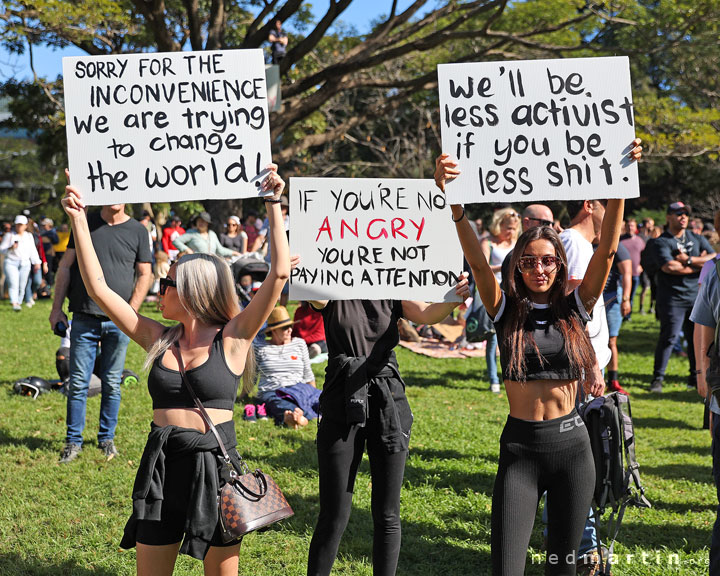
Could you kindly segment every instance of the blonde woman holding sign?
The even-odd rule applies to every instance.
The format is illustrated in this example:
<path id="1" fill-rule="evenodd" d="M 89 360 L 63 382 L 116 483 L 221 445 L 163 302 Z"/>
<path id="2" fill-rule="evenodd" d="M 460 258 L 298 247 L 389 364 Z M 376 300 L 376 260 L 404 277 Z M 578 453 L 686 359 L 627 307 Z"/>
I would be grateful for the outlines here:
<path id="1" fill-rule="evenodd" d="M 581 284 L 569 294 L 566 254 L 558 233 L 549 226 L 534 227 L 520 236 L 512 253 L 507 293 L 503 291 L 480 247 L 461 205 L 450 206 L 464 253 L 471 267 L 481 298 L 497 329 L 502 369 L 510 410 L 500 441 L 500 455 L 493 493 L 491 520 L 491 556 L 493 576 L 521 576 L 524 572 L 528 546 L 540 495 L 546 490 L 552 506 L 549 510 L 546 574 L 575 576 L 577 553 L 595 485 L 594 463 L 587 431 L 575 408 L 575 401 L 581 380 L 587 393 L 600 394 L 604 383 L 596 380 L 595 355 L 585 328 L 596 302 L 601 296 L 618 245 L 625 200 L 610 199 L 605 213 L 600 243 L 590 262 Z M 456 161 L 444 153 L 436 161 L 435 181 L 443 192 L 446 183 L 460 174 Z M 629 157 L 636 160 L 641 157 L 640 139 L 635 139 Z"/>
<path id="2" fill-rule="evenodd" d="M 182 381 L 177 353 L 181 354 L 189 383 L 206 408 L 232 458 L 236 458 L 233 410 L 241 376 L 247 390 L 253 386 L 252 341 L 270 314 L 290 273 L 290 261 L 279 197 L 285 185 L 272 164 L 270 172 L 262 184 L 262 190 L 273 196 L 266 197 L 272 242 L 272 267 L 266 279 L 248 306 L 241 312 L 229 266 L 218 256 L 198 253 L 182 257 L 170 268 L 167 278 L 160 279 L 160 308 L 164 318 L 178 322 L 171 328 L 139 314 L 107 286 L 92 243 L 80 190 L 69 185 L 62 204 L 72 223 L 78 262 L 88 293 L 118 327 L 147 351 L 148 386 L 153 402 L 153 421 L 133 490 L 133 513 L 125 528 L 121 548 L 137 547 L 137 575 L 142 576 L 171 576 L 179 552 L 204 560 L 205 575 L 226 576 L 238 574 L 240 540 L 223 544 L 219 523 L 217 498 L 222 460 L 219 444 L 200 414 Z"/>

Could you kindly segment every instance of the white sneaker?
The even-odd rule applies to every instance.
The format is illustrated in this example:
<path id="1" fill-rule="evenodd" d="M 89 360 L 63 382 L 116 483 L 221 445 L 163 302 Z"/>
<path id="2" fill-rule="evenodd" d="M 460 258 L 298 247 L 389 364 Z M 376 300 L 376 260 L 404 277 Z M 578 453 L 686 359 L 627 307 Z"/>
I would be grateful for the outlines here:
<path id="1" fill-rule="evenodd" d="M 35 301 L 32 299 L 29 301 L 25 302 L 26 307 L 31 308 L 35 305 Z"/>
<path id="2" fill-rule="evenodd" d="M 21 305 L 17 303 L 13 303 L 12 306 L 13 310 L 16 311 L 21 311 Z"/>
<path id="3" fill-rule="evenodd" d="M 501 390 L 501 388 L 499 383 L 492 383 L 490 386 L 491 393 L 500 394 Z"/>

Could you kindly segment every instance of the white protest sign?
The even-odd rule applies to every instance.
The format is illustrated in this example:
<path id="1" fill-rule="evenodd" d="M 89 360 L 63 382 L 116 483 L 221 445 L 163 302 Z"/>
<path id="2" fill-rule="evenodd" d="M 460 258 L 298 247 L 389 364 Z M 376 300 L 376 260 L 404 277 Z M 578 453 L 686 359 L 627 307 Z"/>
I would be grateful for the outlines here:
<path id="1" fill-rule="evenodd" d="M 63 58 L 64 87 L 69 163 L 72 182 L 82 191 L 85 203 L 92 205 L 247 197 L 258 196 L 260 181 L 271 156 L 265 70 L 261 49 Z"/>
<path id="2" fill-rule="evenodd" d="M 635 137 L 628 57 L 609 57 L 438 65 L 442 150 L 458 160 L 461 175 L 447 185 L 449 203 L 515 202 L 605 198 L 630 198 L 639 196 L 637 164 L 629 161 L 630 144 Z"/>
<path id="3" fill-rule="evenodd" d="M 438 190 L 433 180 L 389 179 L 334 179 L 290 178 L 291 253 L 301 255 L 300 265 L 291 273 L 290 297 L 297 300 L 396 299 L 431 301 L 459 301 L 454 289 L 463 268 L 462 253 L 445 195 Z"/>

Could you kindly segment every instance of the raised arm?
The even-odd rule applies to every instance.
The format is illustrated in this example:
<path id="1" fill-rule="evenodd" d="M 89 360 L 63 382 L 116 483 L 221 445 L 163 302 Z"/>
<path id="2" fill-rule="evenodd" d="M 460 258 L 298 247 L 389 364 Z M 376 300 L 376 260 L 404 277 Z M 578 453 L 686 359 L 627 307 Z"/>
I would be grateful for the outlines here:
<path id="1" fill-rule="evenodd" d="M 188 232 L 177 237 L 172 243 L 180 253 L 186 253 L 190 254 L 194 252 L 186 243 L 192 238 L 192 234 Z"/>
<path id="2" fill-rule="evenodd" d="M 482 250 L 479 242 L 465 214 L 464 206 L 458 205 L 451 205 L 452 216 L 465 258 L 470 265 L 479 294 L 488 313 L 491 317 L 495 317 L 499 309 L 502 297 L 501 289 Z M 456 161 L 447 154 L 442 154 L 436 160 L 435 180 L 436 184 L 441 191 L 445 192 L 445 183 L 457 177 L 460 173 Z"/>
<path id="3" fill-rule="evenodd" d="M 602 224 L 600 240 L 598 247 L 590 261 L 585 275 L 579 287 L 579 294 L 585 308 L 589 313 L 601 296 L 611 267 L 613 258 L 618 246 L 624 212 L 624 199 L 609 199 Z M 638 160 L 642 156 L 641 139 L 635 139 L 632 143 L 633 147 L 628 156 L 633 160 Z"/>
<path id="4" fill-rule="evenodd" d="M 461 298 L 461 302 L 440 302 L 430 303 L 419 301 L 402 300 L 403 314 L 405 318 L 417 324 L 435 324 L 445 319 L 458 306 L 466 299 L 470 296 L 468 277 L 467 272 L 462 272 L 459 278 L 459 282 L 456 286 L 456 294 Z"/>
<path id="5" fill-rule="evenodd" d="M 64 209 L 70 219 L 75 241 L 75 254 L 84 283 L 89 295 L 115 324 L 132 339 L 146 350 L 162 335 L 165 328 L 161 323 L 142 316 L 127 302 L 107 285 L 103 271 L 93 246 L 81 194 L 75 187 L 68 185 L 62 203 Z"/>
<path id="6" fill-rule="evenodd" d="M 270 238 L 271 262 L 271 268 L 261 287 L 246 308 L 227 324 L 225 334 L 233 338 L 252 340 L 258 332 L 274 307 L 290 274 L 290 259 L 288 242 L 280 206 L 279 198 L 286 184 L 277 173 L 276 164 L 270 164 L 270 174 L 263 180 L 262 189 L 273 194 L 265 198 L 266 202 L 269 225 L 268 234 Z"/>

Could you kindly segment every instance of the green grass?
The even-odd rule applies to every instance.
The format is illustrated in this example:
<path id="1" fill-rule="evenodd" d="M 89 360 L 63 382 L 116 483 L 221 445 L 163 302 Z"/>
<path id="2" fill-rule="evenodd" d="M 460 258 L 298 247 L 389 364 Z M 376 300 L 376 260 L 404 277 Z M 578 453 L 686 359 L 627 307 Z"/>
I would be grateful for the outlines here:
<path id="1" fill-rule="evenodd" d="M 5 300 L 0 306 L 0 576 L 56 575 L 109 576 L 134 574 L 135 552 L 118 549 L 124 524 L 131 510 L 131 488 L 151 419 L 151 402 L 144 382 L 124 391 L 116 442 L 122 455 L 106 463 L 95 446 L 100 397 L 89 399 L 85 449 L 78 460 L 62 467 L 56 463 L 65 435 L 65 400 L 59 393 L 46 394 L 35 401 L 11 393 L 12 381 L 30 375 L 55 378 L 54 353 L 59 341 L 48 328 L 49 301 L 40 301 L 33 309 L 14 314 Z M 398 575 L 409 576 L 489 574 L 490 507 L 500 434 L 508 411 L 506 397 L 495 397 L 486 388 L 484 360 L 433 360 L 401 350 L 397 353 L 415 418 L 402 498 L 403 540 Z M 685 391 L 686 360 L 671 358 L 665 394 L 658 398 L 647 393 L 657 326 L 653 319 L 636 314 L 620 335 L 622 384 L 631 392 L 641 474 L 653 509 L 628 509 L 616 548 L 620 555 L 614 575 L 705 574 L 711 530 L 717 504 L 711 475 L 710 436 L 701 429 L 702 406 L 696 393 Z M 304 575 L 307 552 L 318 510 L 315 425 L 298 432 L 277 428 L 269 422 L 247 423 L 237 419 L 239 449 L 250 462 L 271 473 L 285 492 L 296 514 L 289 520 L 245 539 L 241 552 L 242 575 Z M 357 480 L 352 512 L 333 575 L 371 575 L 370 473 L 365 459 Z M 187 557 L 178 559 L 177 575 L 202 574 L 201 563 Z M 143 358 L 141 349 L 131 343 L 127 366 L 139 372 Z M 537 525 L 528 552 L 539 554 L 542 537 Z M 529 555 L 527 574 L 543 574 L 542 566 Z M 318 382 L 322 384 L 322 367 L 315 366 Z M 143 311 L 154 314 L 148 304 Z"/>

